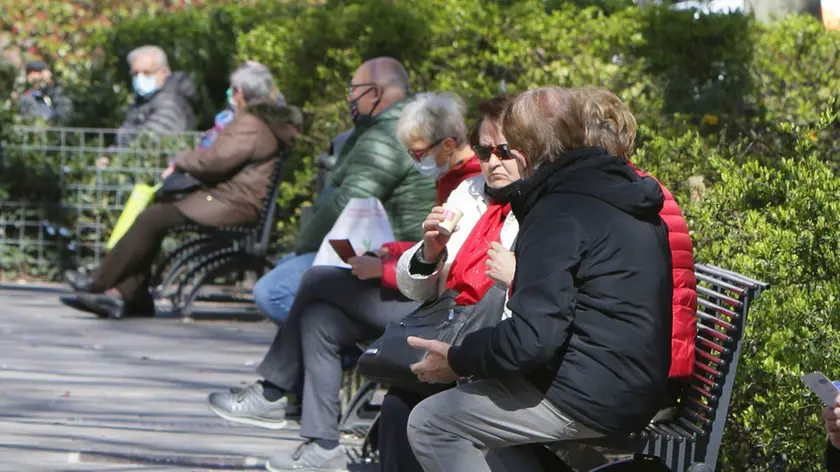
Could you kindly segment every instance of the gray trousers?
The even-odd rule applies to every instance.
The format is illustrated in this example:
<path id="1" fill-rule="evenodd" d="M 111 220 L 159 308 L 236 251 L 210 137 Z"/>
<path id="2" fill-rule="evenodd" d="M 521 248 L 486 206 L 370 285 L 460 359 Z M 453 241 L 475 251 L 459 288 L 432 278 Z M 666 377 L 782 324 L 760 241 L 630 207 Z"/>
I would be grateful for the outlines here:
<path id="1" fill-rule="evenodd" d="M 481 380 L 464 384 L 428 398 L 415 407 L 409 417 L 408 426 L 408 436 L 412 449 L 425 472 L 463 471 L 478 472 L 490 472 L 491 468 L 485 456 L 485 451 L 526 444 L 592 438 L 602 436 L 593 430 L 573 420 L 546 400 L 542 394 L 526 380 L 520 377 L 504 379 Z"/>
<path id="2" fill-rule="evenodd" d="M 380 280 L 361 281 L 344 268 L 317 266 L 308 270 L 304 276 L 287 319 L 277 334 L 269 350 L 257 371 L 264 379 L 289 391 L 299 382 L 302 365 L 304 369 L 304 380 L 301 431 L 301 437 L 320 439 L 338 439 L 339 395 L 342 376 L 340 349 L 353 346 L 360 342 L 371 341 L 380 336 L 389 322 L 398 321 L 420 305 L 404 297 L 399 291 L 382 288 Z"/>

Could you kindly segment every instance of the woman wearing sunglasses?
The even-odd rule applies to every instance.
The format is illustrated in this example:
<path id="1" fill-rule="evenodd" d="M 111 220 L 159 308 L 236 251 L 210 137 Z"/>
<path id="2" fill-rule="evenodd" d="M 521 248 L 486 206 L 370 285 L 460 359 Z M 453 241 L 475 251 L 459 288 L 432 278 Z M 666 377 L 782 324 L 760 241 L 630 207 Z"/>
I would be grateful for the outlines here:
<path id="1" fill-rule="evenodd" d="M 503 96 L 481 102 L 479 106 L 479 118 L 470 133 L 470 143 L 479 161 L 482 174 L 466 180 L 451 193 L 445 204 L 463 211 L 457 230 L 447 237 L 436 230 L 443 217 L 443 207 L 435 207 L 425 221 L 423 241 L 404 253 L 398 262 L 397 280 L 401 293 L 414 300 L 425 301 L 436 298 L 447 289 L 458 290 L 457 304 L 470 305 L 477 303 L 496 282 L 508 287 L 512 281 L 515 265 L 514 255 L 509 249 L 517 236 L 519 226 L 507 202 L 506 190 L 521 177 L 517 160 L 524 166 L 524 161 L 507 145 L 499 124 L 500 115 L 513 97 Z M 378 440 L 382 472 L 423 472 L 409 445 L 406 431 L 408 417 L 413 407 L 424 398 L 416 394 L 392 387 L 384 399 L 381 409 Z M 514 457 L 509 450 L 507 454 L 496 455 L 497 460 L 506 462 Z M 521 470 L 536 470 L 540 465 L 533 463 Z M 523 454 L 522 459 L 531 457 Z"/>

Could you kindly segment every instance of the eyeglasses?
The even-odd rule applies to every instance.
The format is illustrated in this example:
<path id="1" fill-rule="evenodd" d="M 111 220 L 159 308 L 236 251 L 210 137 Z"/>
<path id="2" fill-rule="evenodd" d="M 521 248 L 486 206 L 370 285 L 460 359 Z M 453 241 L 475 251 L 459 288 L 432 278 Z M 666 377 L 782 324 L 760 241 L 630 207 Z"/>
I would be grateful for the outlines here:
<path id="1" fill-rule="evenodd" d="M 493 146 L 477 145 L 472 147 L 479 160 L 485 162 L 490 160 L 491 155 L 495 154 L 499 159 L 504 160 L 512 159 L 515 157 L 506 143 Z"/>
<path id="2" fill-rule="evenodd" d="M 448 138 L 444 137 L 432 143 L 432 144 L 421 150 L 415 150 L 407 149 L 408 153 L 416 160 L 419 160 L 427 153 L 432 149 L 440 144 Z"/>

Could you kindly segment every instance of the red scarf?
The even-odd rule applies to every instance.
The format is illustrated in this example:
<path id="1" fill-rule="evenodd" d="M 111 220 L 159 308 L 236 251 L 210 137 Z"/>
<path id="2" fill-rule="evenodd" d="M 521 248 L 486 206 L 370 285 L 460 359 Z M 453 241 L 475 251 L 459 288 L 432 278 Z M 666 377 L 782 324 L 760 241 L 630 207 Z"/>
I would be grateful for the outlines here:
<path id="1" fill-rule="evenodd" d="M 450 270 L 447 279 L 446 288 L 455 290 L 460 293 L 456 298 L 456 304 L 464 306 L 476 304 L 485 294 L 495 282 L 486 275 L 487 267 L 485 263 L 491 242 L 500 242 L 500 235 L 505 220 L 511 208 L 509 204 L 504 205 L 492 204 L 481 217 L 472 230 L 450 266 Z"/>
<path id="2" fill-rule="evenodd" d="M 437 192 L 436 205 L 440 205 L 447 200 L 450 194 L 466 179 L 481 173 L 480 162 L 476 155 L 460 162 L 446 171 L 441 177 L 437 183 Z"/>

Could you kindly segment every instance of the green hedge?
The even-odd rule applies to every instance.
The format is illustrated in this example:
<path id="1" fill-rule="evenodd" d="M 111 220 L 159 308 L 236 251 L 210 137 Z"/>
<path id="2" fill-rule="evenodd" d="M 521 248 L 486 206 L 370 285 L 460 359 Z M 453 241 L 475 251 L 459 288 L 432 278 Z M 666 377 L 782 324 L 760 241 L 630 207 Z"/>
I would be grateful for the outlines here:
<path id="1" fill-rule="evenodd" d="M 837 375 L 840 320 L 838 262 L 840 178 L 836 177 L 838 130 L 832 108 L 840 89 L 836 66 L 840 54 L 836 35 L 811 17 L 795 17 L 765 25 L 741 15 L 704 15 L 661 8 L 638 9 L 621 0 L 565 2 L 532 0 L 327 0 L 316 8 L 292 1 L 268 10 L 232 6 L 200 13 L 188 10 L 165 20 L 124 22 L 114 33 L 98 37 L 110 58 L 105 67 L 93 71 L 92 87 L 119 85 L 126 90 L 124 54 L 138 42 L 156 42 L 171 50 L 173 65 L 194 75 L 202 91 L 201 115 L 205 121 L 223 104 L 227 74 L 237 62 L 253 58 L 271 67 L 289 101 L 302 106 L 306 117 L 305 135 L 291 160 L 281 194 L 280 243 L 288 243 L 294 237 L 300 205 L 311 200 L 313 157 L 327 147 L 330 138 L 351 125 L 344 95 L 353 70 L 365 59 L 388 54 L 406 63 L 416 89 L 457 91 L 471 105 L 506 88 L 509 92 L 552 83 L 560 86 L 601 85 L 616 91 L 635 110 L 640 126 L 635 162 L 670 187 L 683 205 L 696 245 L 698 259 L 739 271 L 774 285 L 753 308 L 721 458 L 721 471 L 818 470 L 824 438 L 818 416 L 820 402 L 801 386 L 797 376 L 814 369 Z M 118 94 L 112 99 L 91 103 L 91 111 L 105 115 L 125 98 Z"/>

